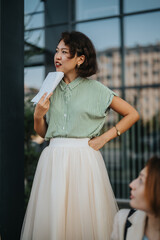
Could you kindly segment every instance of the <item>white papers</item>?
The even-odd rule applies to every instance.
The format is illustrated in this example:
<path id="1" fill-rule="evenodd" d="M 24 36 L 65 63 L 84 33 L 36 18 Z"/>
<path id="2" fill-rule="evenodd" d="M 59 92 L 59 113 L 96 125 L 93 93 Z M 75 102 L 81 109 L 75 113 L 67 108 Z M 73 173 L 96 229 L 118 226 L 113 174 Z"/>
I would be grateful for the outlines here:
<path id="1" fill-rule="evenodd" d="M 42 96 L 43 96 L 43 94 L 47 92 L 48 93 L 46 97 L 52 92 L 54 91 L 54 90 L 62 79 L 64 77 L 64 73 L 62 72 L 50 72 L 45 79 L 41 87 L 39 92 L 38 93 L 31 101 L 32 102 L 35 104 L 37 104 Z"/>

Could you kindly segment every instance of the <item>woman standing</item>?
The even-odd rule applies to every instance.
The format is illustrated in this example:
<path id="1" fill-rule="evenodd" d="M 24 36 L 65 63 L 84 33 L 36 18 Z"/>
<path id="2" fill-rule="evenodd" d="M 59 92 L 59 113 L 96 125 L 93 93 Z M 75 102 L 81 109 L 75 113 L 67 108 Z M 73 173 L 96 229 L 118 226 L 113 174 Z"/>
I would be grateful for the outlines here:
<path id="1" fill-rule="evenodd" d="M 137 209 L 136 211 L 132 209 L 129 212 L 129 209 L 125 209 L 121 210 L 116 214 L 115 218 L 113 231 L 111 240 L 130 240 L 134 239 L 139 240 L 160 240 L 160 158 L 154 157 L 147 162 L 146 166 L 140 173 L 138 177 L 130 183 L 131 193 L 130 199 L 130 204 L 132 208 Z"/>
<path id="2" fill-rule="evenodd" d="M 45 94 L 41 99 L 35 108 L 34 119 L 34 125 L 36 132 L 50 142 L 49 146 L 45 148 L 40 157 L 35 176 L 31 194 L 22 230 L 21 239 L 26 240 L 32 239 L 37 240 L 109 240 L 111 232 L 114 216 L 117 210 L 115 199 L 112 191 L 103 159 L 99 151 L 106 143 L 124 132 L 134 124 L 139 119 L 139 115 L 135 109 L 126 102 L 120 98 L 112 91 L 97 81 L 86 78 L 96 73 L 97 69 L 96 55 L 94 47 L 89 38 L 80 32 L 64 32 L 62 35 L 57 47 L 54 62 L 56 70 L 64 73 L 64 78 L 57 87 L 51 97 L 51 93 L 45 100 Z M 100 135 L 100 131 L 104 124 L 109 108 L 111 108 L 123 116 L 123 119 L 106 132 Z"/>

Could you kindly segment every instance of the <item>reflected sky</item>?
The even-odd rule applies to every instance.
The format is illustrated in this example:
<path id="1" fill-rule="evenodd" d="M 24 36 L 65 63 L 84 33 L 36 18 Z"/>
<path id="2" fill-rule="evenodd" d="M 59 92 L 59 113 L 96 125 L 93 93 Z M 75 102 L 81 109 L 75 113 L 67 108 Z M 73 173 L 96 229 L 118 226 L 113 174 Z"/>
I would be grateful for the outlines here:
<path id="1" fill-rule="evenodd" d="M 132 47 L 137 45 L 137 44 L 145 46 L 151 44 L 157 44 L 160 40 L 159 21 L 160 23 L 160 12 L 153 12 L 155 13 L 150 13 L 146 14 L 131 16 L 126 17 L 124 22 L 125 44 L 128 47 Z M 120 37 L 119 30 L 119 20 L 117 19 L 112 19 L 110 20 L 106 20 L 94 22 L 85 23 L 77 25 L 76 30 L 81 31 L 91 38 L 98 52 L 106 49 L 109 48 L 115 47 L 119 47 L 120 43 L 119 41 Z"/>
<path id="2" fill-rule="evenodd" d="M 25 0 L 24 3 L 24 10 L 25 14 L 39 11 L 43 11 L 44 9 L 44 3 L 42 1 L 38 0 Z"/>
<path id="3" fill-rule="evenodd" d="M 119 20 L 117 19 L 113 19 L 111 20 L 106 20 L 94 22 L 85 23 L 76 25 L 76 29 L 77 31 L 81 31 L 89 37 L 92 41 L 97 51 L 101 51 L 105 49 L 115 47 L 119 47 Z"/>
<path id="4" fill-rule="evenodd" d="M 138 44 L 144 46 L 151 44 L 155 44 L 160 41 L 160 33 L 159 28 L 160 16 L 160 12 L 150 13 L 125 17 L 124 22 L 125 46 L 129 47 L 133 47 Z M 105 20 L 96 21 L 85 23 L 80 23 L 75 26 L 76 30 L 81 31 L 87 35 L 92 41 L 97 51 L 101 51 L 105 50 L 109 48 L 120 48 L 120 32 L 119 18 Z M 105 1 L 107 0 L 76 0 L 77 5 L 76 10 L 76 14 L 77 20 L 88 19 L 118 14 L 119 10 L 119 0 Z M 124 7 L 126 12 L 136 11 L 157 8 L 155 7 L 160 7 L 160 0 L 124 0 Z M 34 84 L 38 89 L 44 78 L 44 72 L 41 68 L 35 68 L 27 69 L 25 73 L 25 80 L 27 84 Z M 43 29 L 38 31 L 30 32 L 25 32 L 25 40 L 40 47 L 45 47 L 44 37 L 44 33 Z M 30 13 L 36 11 L 44 11 L 44 3 L 39 0 L 25 0 L 25 13 Z M 43 14 L 39 14 L 41 15 L 36 15 L 29 21 L 28 28 L 39 27 L 43 26 Z M 28 21 L 28 17 L 24 20 Z M 35 79 L 40 79 L 36 82 Z"/>
<path id="5" fill-rule="evenodd" d="M 130 46 L 134 46 L 138 44 L 145 45 L 150 44 L 154 44 L 158 41 L 160 41 L 159 27 L 160 17 L 160 12 L 155 12 L 153 13 L 133 16 L 129 16 L 125 18 L 125 45 Z M 77 24 L 76 29 L 79 31 L 81 31 L 90 37 L 95 45 L 95 46 L 98 51 L 105 50 L 106 48 L 119 47 L 119 38 L 120 40 L 119 31 L 119 22 L 118 18 L 113 19 L 87 23 Z M 117 0 L 114 0 L 110 2 L 105 0 L 95 1 L 91 0 L 87 1 L 83 0 L 77 0 L 77 16 L 82 16 L 79 18 L 83 19 L 83 15 L 86 10 L 88 18 L 93 17 L 99 17 L 97 16 L 103 12 L 99 9 L 103 9 L 107 16 L 107 7 L 112 12 L 118 13 L 118 9 Z M 154 8 L 160 6 L 160 0 L 140 0 L 142 1 L 134 0 L 136 1 L 125 0 L 125 9 L 132 9 L 133 11 L 145 8 Z M 25 33 L 30 43 L 36 44 L 40 47 L 44 47 L 44 34 L 40 31 L 35 31 L 34 33 Z M 25 0 L 25 12 L 32 12 L 36 9 L 39 10 L 43 10 L 44 5 L 41 1 L 37 0 L 33 1 L 31 0 Z M 43 26 L 43 14 L 32 16 L 32 18 L 28 24 L 27 28 L 38 27 Z M 30 17 L 26 17 L 26 21 L 27 23 Z M 85 11 L 84 10 L 85 5 Z"/>
<path id="6" fill-rule="evenodd" d="M 143 45 L 155 44 L 158 42 L 160 42 L 160 33 L 159 29 L 160 17 L 160 12 L 155 12 L 157 13 L 151 13 L 140 15 L 133 16 L 127 17 L 125 19 L 125 45 L 130 46 L 134 46 L 138 44 Z"/>
<path id="7" fill-rule="evenodd" d="M 160 7 L 160 0 L 132 0 L 134 1 L 130 0 L 124 0 L 124 10 L 126 13 L 129 12 L 139 11 L 151 9 L 158 8 Z"/>
<path id="8" fill-rule="evenodd" d="M 114 0 L 110 1 L 102 0 L 95 1 L 91 0 L 77 0 L 75 1 L 76 9 L 76 20 L 80 20 L 89 19 L 100 17 L 107 16 L 115 15 L 119 13 L 119 0 Z"/>
<path id="9" fill-rule="evenodd" d="M 37 15 L 29 16 L 30 15 L 25 16 L 24 21 L 25 29 L 35 28 L 39 27 L 43 27 L 44 25 L 44 14 L 35 14 Z"/>
<path id="10" fill-rule="evenodd" d="M 27 42 L 39 47 L 43 48 L 45 44 L 44 43 L 45 39 L 44 41 L 44 30 L 37 30 L 35 31 L 25 32 L 25 39 Z"/>
<path id="11" fill-rule="evenodd" d="M 44 75 L 45 73 L 45 67 L 43 66 L 38 66 L 40 67 L 35 67 L 25 68 L 24 71 L 24 85 L 31 88 L 40 89 L 40 88 L 45 77 Z"/>

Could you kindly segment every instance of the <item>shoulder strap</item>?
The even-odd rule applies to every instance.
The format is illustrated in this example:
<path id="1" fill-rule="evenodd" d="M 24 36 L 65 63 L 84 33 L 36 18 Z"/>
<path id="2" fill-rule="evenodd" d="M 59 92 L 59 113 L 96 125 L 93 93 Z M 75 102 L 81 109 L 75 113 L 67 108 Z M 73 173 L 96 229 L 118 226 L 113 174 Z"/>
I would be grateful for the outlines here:
<path id="1" fill-rule="evenodd" d="M 128 229 L 131 225 L 130 221 L 127 219 L 137 210 L 135 209 L 131 209 L 128 214 L 125 225 L 124 234 L 124 240 L 126 240 L 127 232 Z"/>

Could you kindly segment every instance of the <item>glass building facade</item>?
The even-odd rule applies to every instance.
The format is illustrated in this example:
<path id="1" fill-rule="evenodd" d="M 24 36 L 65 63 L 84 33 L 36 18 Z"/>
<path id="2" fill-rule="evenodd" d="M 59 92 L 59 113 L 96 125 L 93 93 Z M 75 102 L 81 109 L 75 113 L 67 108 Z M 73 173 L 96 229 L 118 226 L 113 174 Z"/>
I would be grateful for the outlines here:
<path id="1" fill-rule="evenodd" d="M 148 159 L 154 155 L 160 155 L 160 33 L 159 29 L 160 15 L 160 0 L 137 0 L 133 1 L 125 0 L 114 0 L 110 1 L 100 0 L 63 0 L 55 2 L 51 0 L 42 1 L 38 0 L 25 0 L 25 67 L 24 71 L 25 83 L 25 97 L 29 93 L 38 91 L 46 75 L 50 71 L 55 71 L 53 61 L 56 45 L 62 31 L 67 31 L 76 30 L 85 33 L 92 41 L 96 47 L 99 70 L 93 77 L 111 89 L 137 109 L 141 117 L 139 121 L 129 130 L 121 136 L 106 144 L 101 151 L 103 155 L 110 179 L 117 199 L 129 199 L 129 189 L 128 185 L 131 180 L 136 177 L 138 173 Z M 105 122 L 104 131 L 115 125 L 121 117 L 116 113 L 111 110 Z"/>

